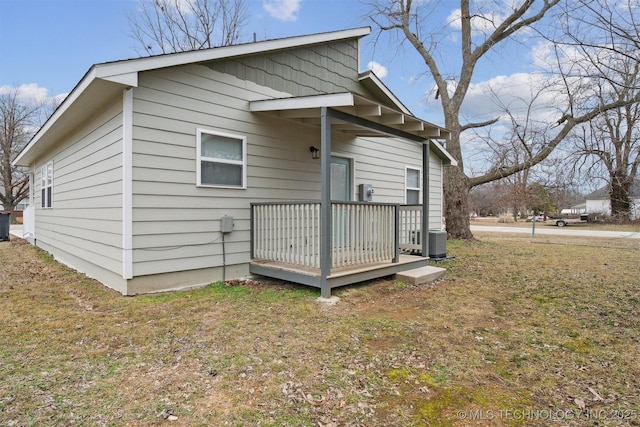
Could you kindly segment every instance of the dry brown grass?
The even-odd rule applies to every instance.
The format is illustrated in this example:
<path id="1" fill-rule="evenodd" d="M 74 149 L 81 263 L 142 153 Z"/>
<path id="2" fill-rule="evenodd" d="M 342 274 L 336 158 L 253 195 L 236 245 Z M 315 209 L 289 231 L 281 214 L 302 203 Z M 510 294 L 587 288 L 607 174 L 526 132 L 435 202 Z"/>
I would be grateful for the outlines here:
<path id="1" fill-rule="evenodd" d="M 480 242 L 449 241 L 447 252 L 457 258 L 439 264 L 448 269 L 446 281 L 415 287 L 387 279 L 338 289 L 339 304 L 328 307 L 317 302 L 318 291 L 277 282 L 218 283 L 196 291 L 126 298 L 53 262 L 47 255 L 20 241 L 0 244 L 0 325 L 0 425 L 238 425 L 286 426 L 537 425 L 640 425 L 640 240 L 528 238 L 516 235 L 478 235 Z"/>

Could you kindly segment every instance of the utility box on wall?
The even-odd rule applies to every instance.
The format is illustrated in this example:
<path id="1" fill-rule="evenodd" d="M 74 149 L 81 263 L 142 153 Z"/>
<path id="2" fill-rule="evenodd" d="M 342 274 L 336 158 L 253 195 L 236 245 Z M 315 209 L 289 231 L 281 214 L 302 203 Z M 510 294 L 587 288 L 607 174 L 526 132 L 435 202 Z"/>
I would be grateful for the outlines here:
<path id="1" fill-rule="evenodd" d="M 233 217 L 225 215 L 221 219 L 221 232 L 224 233 L 231 233 L 233 230 L 234 223 L 233 221 Z"/>
<path id="2" fill-rule="evenodd" d="M 359 201 L 371 202 L 373 199 L 374 190 L 371 184 L 360 184 L 359 187 Z"/>

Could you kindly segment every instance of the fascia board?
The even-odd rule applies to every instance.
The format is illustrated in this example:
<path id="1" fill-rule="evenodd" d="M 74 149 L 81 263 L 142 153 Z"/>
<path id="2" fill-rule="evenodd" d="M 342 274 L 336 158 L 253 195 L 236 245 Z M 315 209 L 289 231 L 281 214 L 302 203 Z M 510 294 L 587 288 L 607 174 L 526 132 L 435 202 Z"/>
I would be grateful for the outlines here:
<path id="1" fill-rule="evenodd" d="M 362 82 L 364 80 L 368 80 L 381 92 L 390 100 L 392 101 L 397 108 L 406 114 L 412 115 L 411 111 L 395 96 L 377 76 L 371 69 L 361 75 L 358 79 Z"/>
<path id="2" fill-rule="evenodd" d="M 457 160 L 441 145 L 438 143 L 433 141 L 429 141 L 430 145 L 430 148 L 435 151 L 438 156 L 439 157 L 446 162 L 446 160 L 448 160 L 450 165 L 453 166 L 457 166 L 458 164 Z"/>
<path id="3" fill-rule="evenodd" d="M 253 101 L 250 102 L 250 111 L 255 112 L 259 112 L 279 110 L 283 110 L 304 109 L 326 107 L 342 107 L 355 105 L 354 96 L 350 93 L 338 93 L 340 94 L 316 95 L 300 97 L 283 98 Z"/>
<path id="4" fill-rule="evenodd" d="M 107 78 L 111 76 L 121 75 L 188 64 L 205 62 L 233 57 L 248 55 L 308 45 L 318 44 L 345 39 L 362 37 L 368 35 L 371 31 L 371 27 L 362 27 L 353 29 L 293 37 L 221 47 L 147 57 L 100 64 L 96 66 L 98 70 L 96 77 L 101 78 Z"/>
<path id="5" fill-rule="evenodd" d="M 12 163 L 14 166 L 18 165 L 23 166 L 30 166 L 27 164 L 22 164 L 21 162 L 23 158 L 40 139 L 51 127 L 68 109 L 79 97 L 94 80 L 96 71 L 95 66 L 90 68 L 90 69 L 67 97 L 63 101 L 60 105 L 37 132 L 28 144 L 23 149 Z"/>

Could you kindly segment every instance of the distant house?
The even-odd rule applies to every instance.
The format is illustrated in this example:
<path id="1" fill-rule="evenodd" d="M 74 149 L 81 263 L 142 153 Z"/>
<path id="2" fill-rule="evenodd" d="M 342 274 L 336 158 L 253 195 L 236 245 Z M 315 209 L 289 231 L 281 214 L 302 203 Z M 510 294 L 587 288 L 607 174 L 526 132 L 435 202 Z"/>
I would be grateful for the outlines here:
<path id="1" fill-rule="evenodd" d="M 442 232 L 442 168 L 456 162 L 438 141 L 447 139 L 449 131 L 415 117 L 371 71 L 359 73 L 359 40 L 371 31 L 367 27 L 347 30 L 99 64 L 92 67 L 14 162 L 30 168 L 32 212 L 25 212 L 24 230 L 31 242 L 51 253 L 58 260 L 127 295 L 185 288 L 256 274 L 283 279 L 321 288 L 324 297 L 335 287 L 426 265 L 429 252 L 428 232 Z"/>
<path id="2" fill-rule="evenodd" d="M 586 203 L 581 203 L 572 206 L 569 208 L 562 209 L 560 213 L 563 215 L 577 215 L 581 214 L 586 213 Z"/>
<path id="3" fill-rule="evenodd" d="M 600 188 L 586 196 L 586 213 L 601 213 L 607 215 L 611 215 L 611 207 L 609 191 L 609 185 Z M 640 181 L 636 180 L 630 188 L 631 208 L 630 217 L 632 220 L 640 218 Z"/>

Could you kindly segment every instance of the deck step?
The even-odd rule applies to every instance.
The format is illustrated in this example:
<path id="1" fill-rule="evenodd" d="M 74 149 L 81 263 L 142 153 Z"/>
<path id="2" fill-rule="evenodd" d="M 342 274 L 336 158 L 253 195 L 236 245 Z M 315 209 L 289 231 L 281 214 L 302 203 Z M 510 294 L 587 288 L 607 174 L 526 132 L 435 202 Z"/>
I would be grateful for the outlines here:
<path id="1" fill-rule="evenodd" d="M 396 274 L 396 280 L 404 282 L 408 284 L 415 285 L 423 284 L 432 282 L 444 276 L 446 269 L 432 266 L 426 266 L 397 273 Z"/>

